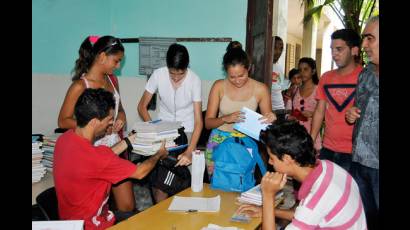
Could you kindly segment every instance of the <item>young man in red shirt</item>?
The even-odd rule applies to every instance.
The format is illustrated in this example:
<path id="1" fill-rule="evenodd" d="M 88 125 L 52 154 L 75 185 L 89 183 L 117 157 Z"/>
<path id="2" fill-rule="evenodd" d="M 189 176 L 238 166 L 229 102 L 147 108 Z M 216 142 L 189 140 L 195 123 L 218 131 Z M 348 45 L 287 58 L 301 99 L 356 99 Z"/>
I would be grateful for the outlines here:
<path id="1" fill-rule="evenodd" d="M 324 73 L 320 79 L 316 95 L 318 102 L 313 116 L 311 132 L 310 133 L 314 142 L 315 142 L 321 128 L 324 119 L 325 127 L 322 148 L 320 152 L 319 158 L 330 160 L 342 167 L 348 172 L 352 161 L 352 139 L 353 127 L 346 122 L 345 117 L 345 112 L 353 105 L 356 85 L 358 81 L 358 77 L 363 67 L 358 63 L 358 59 L 360 50 L 360 36 L 354 31 L 350 29 L 342 29 L 334 32 L 331 36 L 331 42 L 332 58 L 338 67 L 336 70 L 332 70 Z"/>
<path id="2" fill-rule="evenodd" d="M 126 149 L 133 149 L 130 140 L 135 139 L 135 134 L 125 138 L 111 148 L 104 146 L 94 146 L 93 143 L 96 137 L 105 134 L 107 128 L 113 124 L 113 118 L 115 102 L 112 93 L 101 89 L 86 89 L 76 103 L 74 112 L 78 127 L 67 131 L 59 137 L 56 143 L 54 155 L 53 173 L 58 202 L 59 214 L 60 218 L 66 220 L 85 220 L 85 230 L 96 229 L 105 229 L 114 224 L 115 220 L 113 213 L 109 210 L 107 203 L 112 185 L 127 178 L 133 178 L 140 179 L 146 176 L 154 167 L 157 161 L 167 156 L 167 152 L 163 144 L 160 150 L 154 155 L 137 166 L 127 160 L 121 159 L 118 155 Z"/>

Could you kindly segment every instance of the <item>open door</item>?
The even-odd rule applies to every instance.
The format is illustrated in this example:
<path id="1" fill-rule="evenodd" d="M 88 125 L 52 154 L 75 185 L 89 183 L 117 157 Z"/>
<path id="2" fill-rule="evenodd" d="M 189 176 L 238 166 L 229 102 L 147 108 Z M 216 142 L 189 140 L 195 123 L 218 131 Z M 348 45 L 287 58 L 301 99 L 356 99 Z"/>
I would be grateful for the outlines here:
<path id="1" fill-rule="evenodd" d="M 272 42 L 272 20 L 273 0 L 248 0 L 247 24 L 246 47 L 246 51 L 251 59 L 251 69 L 250 73 L 252 78 L 266 84 L 270 90 L 271 86 L 272 62 L 273 61 Z"/>

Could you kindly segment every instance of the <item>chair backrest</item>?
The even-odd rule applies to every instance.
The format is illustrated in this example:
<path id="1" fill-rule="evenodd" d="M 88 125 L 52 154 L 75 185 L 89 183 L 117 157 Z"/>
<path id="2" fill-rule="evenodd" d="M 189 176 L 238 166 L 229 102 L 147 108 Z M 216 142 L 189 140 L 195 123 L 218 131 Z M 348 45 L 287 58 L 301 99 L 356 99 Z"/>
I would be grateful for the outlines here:
<path id="1" fill-rule="evenodd" d="M 42 192 L 36 197 L 36 201 L 41 210 L 47 219 L 48 220 L 59 220 L 58 209 L 57 197 L 55 189 L 55 187 L 52 187 Z"/>

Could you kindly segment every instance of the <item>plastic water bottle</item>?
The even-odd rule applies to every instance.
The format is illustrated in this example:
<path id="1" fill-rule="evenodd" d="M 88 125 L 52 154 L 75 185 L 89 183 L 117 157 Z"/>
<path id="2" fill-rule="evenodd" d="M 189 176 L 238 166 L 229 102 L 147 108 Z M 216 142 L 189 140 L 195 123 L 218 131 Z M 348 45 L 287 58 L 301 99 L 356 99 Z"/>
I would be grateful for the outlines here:
<path id="1" fill-rule="evenodd" d="M 199 150 L 196 150 L 192 152 L 192 164 L 191 183 L 191 188 L 193 192 L 198 192 L 202 191 L 203 187 L 203 179 L 205 167 L 205 158 L 204 153 Z"/>

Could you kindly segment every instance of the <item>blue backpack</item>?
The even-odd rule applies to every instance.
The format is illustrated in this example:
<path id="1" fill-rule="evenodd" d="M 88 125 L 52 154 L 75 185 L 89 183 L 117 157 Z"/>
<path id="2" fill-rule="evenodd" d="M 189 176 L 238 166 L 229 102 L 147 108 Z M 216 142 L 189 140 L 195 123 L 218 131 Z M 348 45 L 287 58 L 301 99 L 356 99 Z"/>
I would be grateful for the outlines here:
<path id="1" fill-rule="evenodd" d="M 263 176 L 266 172 L 266 168 L 262 161 L 261 157 L 260 157 L 257 144 L 249 137 L 242 138 L 234 137 L 229 137 L 216 147 L 215 148 L 212 154 L 212 159 L 214 162 L 214 171 L 211 180 L 211 189 L 218 189 L 233 192 L 244 192 L 255 186 L 254 171 L 257 163 Z M 252 153 L 249 152 L 247 148 L 250 148 Z"/>

